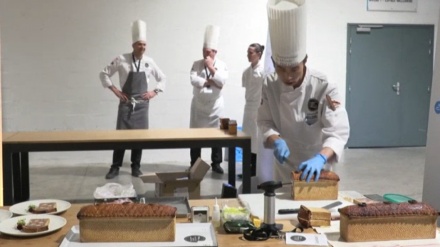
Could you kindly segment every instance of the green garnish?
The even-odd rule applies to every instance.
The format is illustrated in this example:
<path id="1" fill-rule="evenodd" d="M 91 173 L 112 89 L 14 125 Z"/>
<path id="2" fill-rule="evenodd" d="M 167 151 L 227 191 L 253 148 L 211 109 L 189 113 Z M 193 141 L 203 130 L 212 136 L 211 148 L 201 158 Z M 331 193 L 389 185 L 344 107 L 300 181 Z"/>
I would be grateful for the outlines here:
<path id="1" fill-rule="evenodd" d="M 17 224 L 17 228 L 18 230 L 22 230 L 23 228 L 26 224 L 25 219 L 21 219 L 19 220 L 18 220 Z"/>
<path id="2" fill-rule="evenodd" d="M 32 204 L 28 206 L 28 211 L 33 211 L 36 207 L 36 206 Z"/>

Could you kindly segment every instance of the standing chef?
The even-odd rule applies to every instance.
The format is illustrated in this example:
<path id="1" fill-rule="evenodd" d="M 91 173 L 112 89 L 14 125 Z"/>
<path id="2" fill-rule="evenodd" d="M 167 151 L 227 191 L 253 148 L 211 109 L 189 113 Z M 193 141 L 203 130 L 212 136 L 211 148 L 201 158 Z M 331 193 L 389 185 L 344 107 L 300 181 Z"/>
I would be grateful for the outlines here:
<path id="1" fill-rule="evenodd" d="M 149 119 L 148 114 L 149 106 L 149 102 L 161 92 L 163 92 L 165 85 L 165 76 L 153 60 L 152 58 L 144 55 L 147 46 L 146 35 L 147 28 L 145 21 L 138 20 L 132 23 L 132 45 L 133 51 L 119 56 L 112 61 L 110 65 L 106 66 L 100 74 L 100 79 L 104 87 L 110 89 L 115 95 L 119 101 L 118 113 L 116 129 L 149 129 Z M 111 179 L 115 177 L 119 174 L 119 169 L 122 165 L 125 150 L 114 150 L 112 164 L 109 171 L 106 175 L 106 179 Z M 131 176 L 138 177 L 143 174 L 140 170 L 140 164 L 142 156 L 142 149 L 133 149 L 131 152 Z M 119 75 L 119 82 L 120 88 L 114 85 L 110 79 L 117 71 Z M 150 75 L 154 77 L 157 83 L 156 88 L 149 88 L 149 81 Z"/>
<path id="2" fill-rule="evenodd" d="M 291 181 L 291 172 L 298 169 L 303 171 L 301 178 L 309 182 L 314 174 L 317 178 L 327 162 L 336 162 L 340 159 L 349 136 L 349 123 L 346 110 L 340 104 L 342 98 L 334 84 L 328 82 L 325 75 L 307 67 L 306 40 L 306 7 L 305 0 L 269 0 L 267 5 L 270 37 L 272 52 L 272 59 L 275 69 L 275 73 L 268 75 L 264 83 L 262 91 L 262 104 L 259 109 L 258 118 L 258 124 L 264 136 L 265 145 L 273 148 L 276 160 L 274 176 L 278 180 L 285 182 Z"/>
<path id="3" fill-rule="evenodd" d="M 242 85 L 245 89 L 245 99 L 246 101 L 244 109 L 243 122 L 243 131 L 247 134 L 251 136 L 251 175 L 256 176 L 256 170 L 258 146 L 258 134 L 257 119 L 258 109 L 261 103 L 261 94 L 264 77 L 264 68 L 261 60 L 262 54 L 264 50 L 264 46 L 257 43 L 251 43 L 247 50 L 247 56 L 250 66 L 242 73 Z"/>
<path id="4" fill-rule="evenodd" d="M 225 83 L 228 78 L 228 71 L 225 63 L 216 58 L 220 29 L 218 26 L 208 25 L 205 31 L 204 41 L 202 53 L 203 53 L 203 59 L 198 60 L 193 63 L 190 74 L 190 80 L 193 87 L 193 96 L 191 104 L 190 123 L 190 128 L 219 128 L 219 119 L 223 113 L 224 101 L 222 94 L 222 90 Z M 225 173 L 220 165 L 222 161 L 222 151 L 221 147 L 213 147 L 211 155 L 212 165 L 212 170 L 217 173 L 222 174 Z M 201 148 L 190 148 L 191 167 L 201 155 Z"/>

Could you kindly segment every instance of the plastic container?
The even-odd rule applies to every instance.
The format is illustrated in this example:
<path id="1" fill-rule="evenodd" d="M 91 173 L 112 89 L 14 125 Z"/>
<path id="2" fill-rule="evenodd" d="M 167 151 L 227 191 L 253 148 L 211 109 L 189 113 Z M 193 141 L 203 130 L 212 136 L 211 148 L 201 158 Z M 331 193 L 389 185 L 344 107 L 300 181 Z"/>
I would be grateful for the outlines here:
<path id="1" fill-rule="evenodd" d="M 212 225 L 216 228 L 218 228 L 220 225 L 220 208 L 217 202 L 217 198 L 215 198 L 215 205 L 213 207 L 212 219 L 211 222 L 212 220 Z"/>
<path id="2" fill-rule="evenodd" d="M 408 197 L 404 195 L 396 194 L 384 194 L 383 197 L 386 200 L 394 203 L 398 203 L 407 202 L 415 199 Z"/>

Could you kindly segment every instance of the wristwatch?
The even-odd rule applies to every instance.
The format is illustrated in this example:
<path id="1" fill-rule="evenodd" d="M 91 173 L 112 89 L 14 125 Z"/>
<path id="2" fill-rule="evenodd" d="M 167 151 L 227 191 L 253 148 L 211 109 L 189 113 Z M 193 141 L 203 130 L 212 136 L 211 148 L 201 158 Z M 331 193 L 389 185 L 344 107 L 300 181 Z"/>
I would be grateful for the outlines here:
<path id="1" fill-rule="evenodd" d="M 162 91 L 159 89 L 154 89 L 153 91 L 157 94 L 160 94 L 158 93 Z"/>

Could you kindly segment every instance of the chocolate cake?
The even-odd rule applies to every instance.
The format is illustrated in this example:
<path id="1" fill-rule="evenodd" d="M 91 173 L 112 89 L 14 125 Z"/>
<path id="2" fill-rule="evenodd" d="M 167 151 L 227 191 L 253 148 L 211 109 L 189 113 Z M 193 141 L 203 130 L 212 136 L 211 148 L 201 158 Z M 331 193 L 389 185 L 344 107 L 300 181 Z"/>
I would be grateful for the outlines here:
<path id="1" fill-rule="evenodd" d="M 335 173 L 330 171 L 322 170 L 319 177 L 319 179 L 316 183 L 315 181 L 314 175 L 308 184 L 305 180 L 300 180 L 302 173 L 297 171 L 292 172 L 292 198 L 295 200 L 336 200 L 338 196 L 338 190 L 339 176 Z"/>

